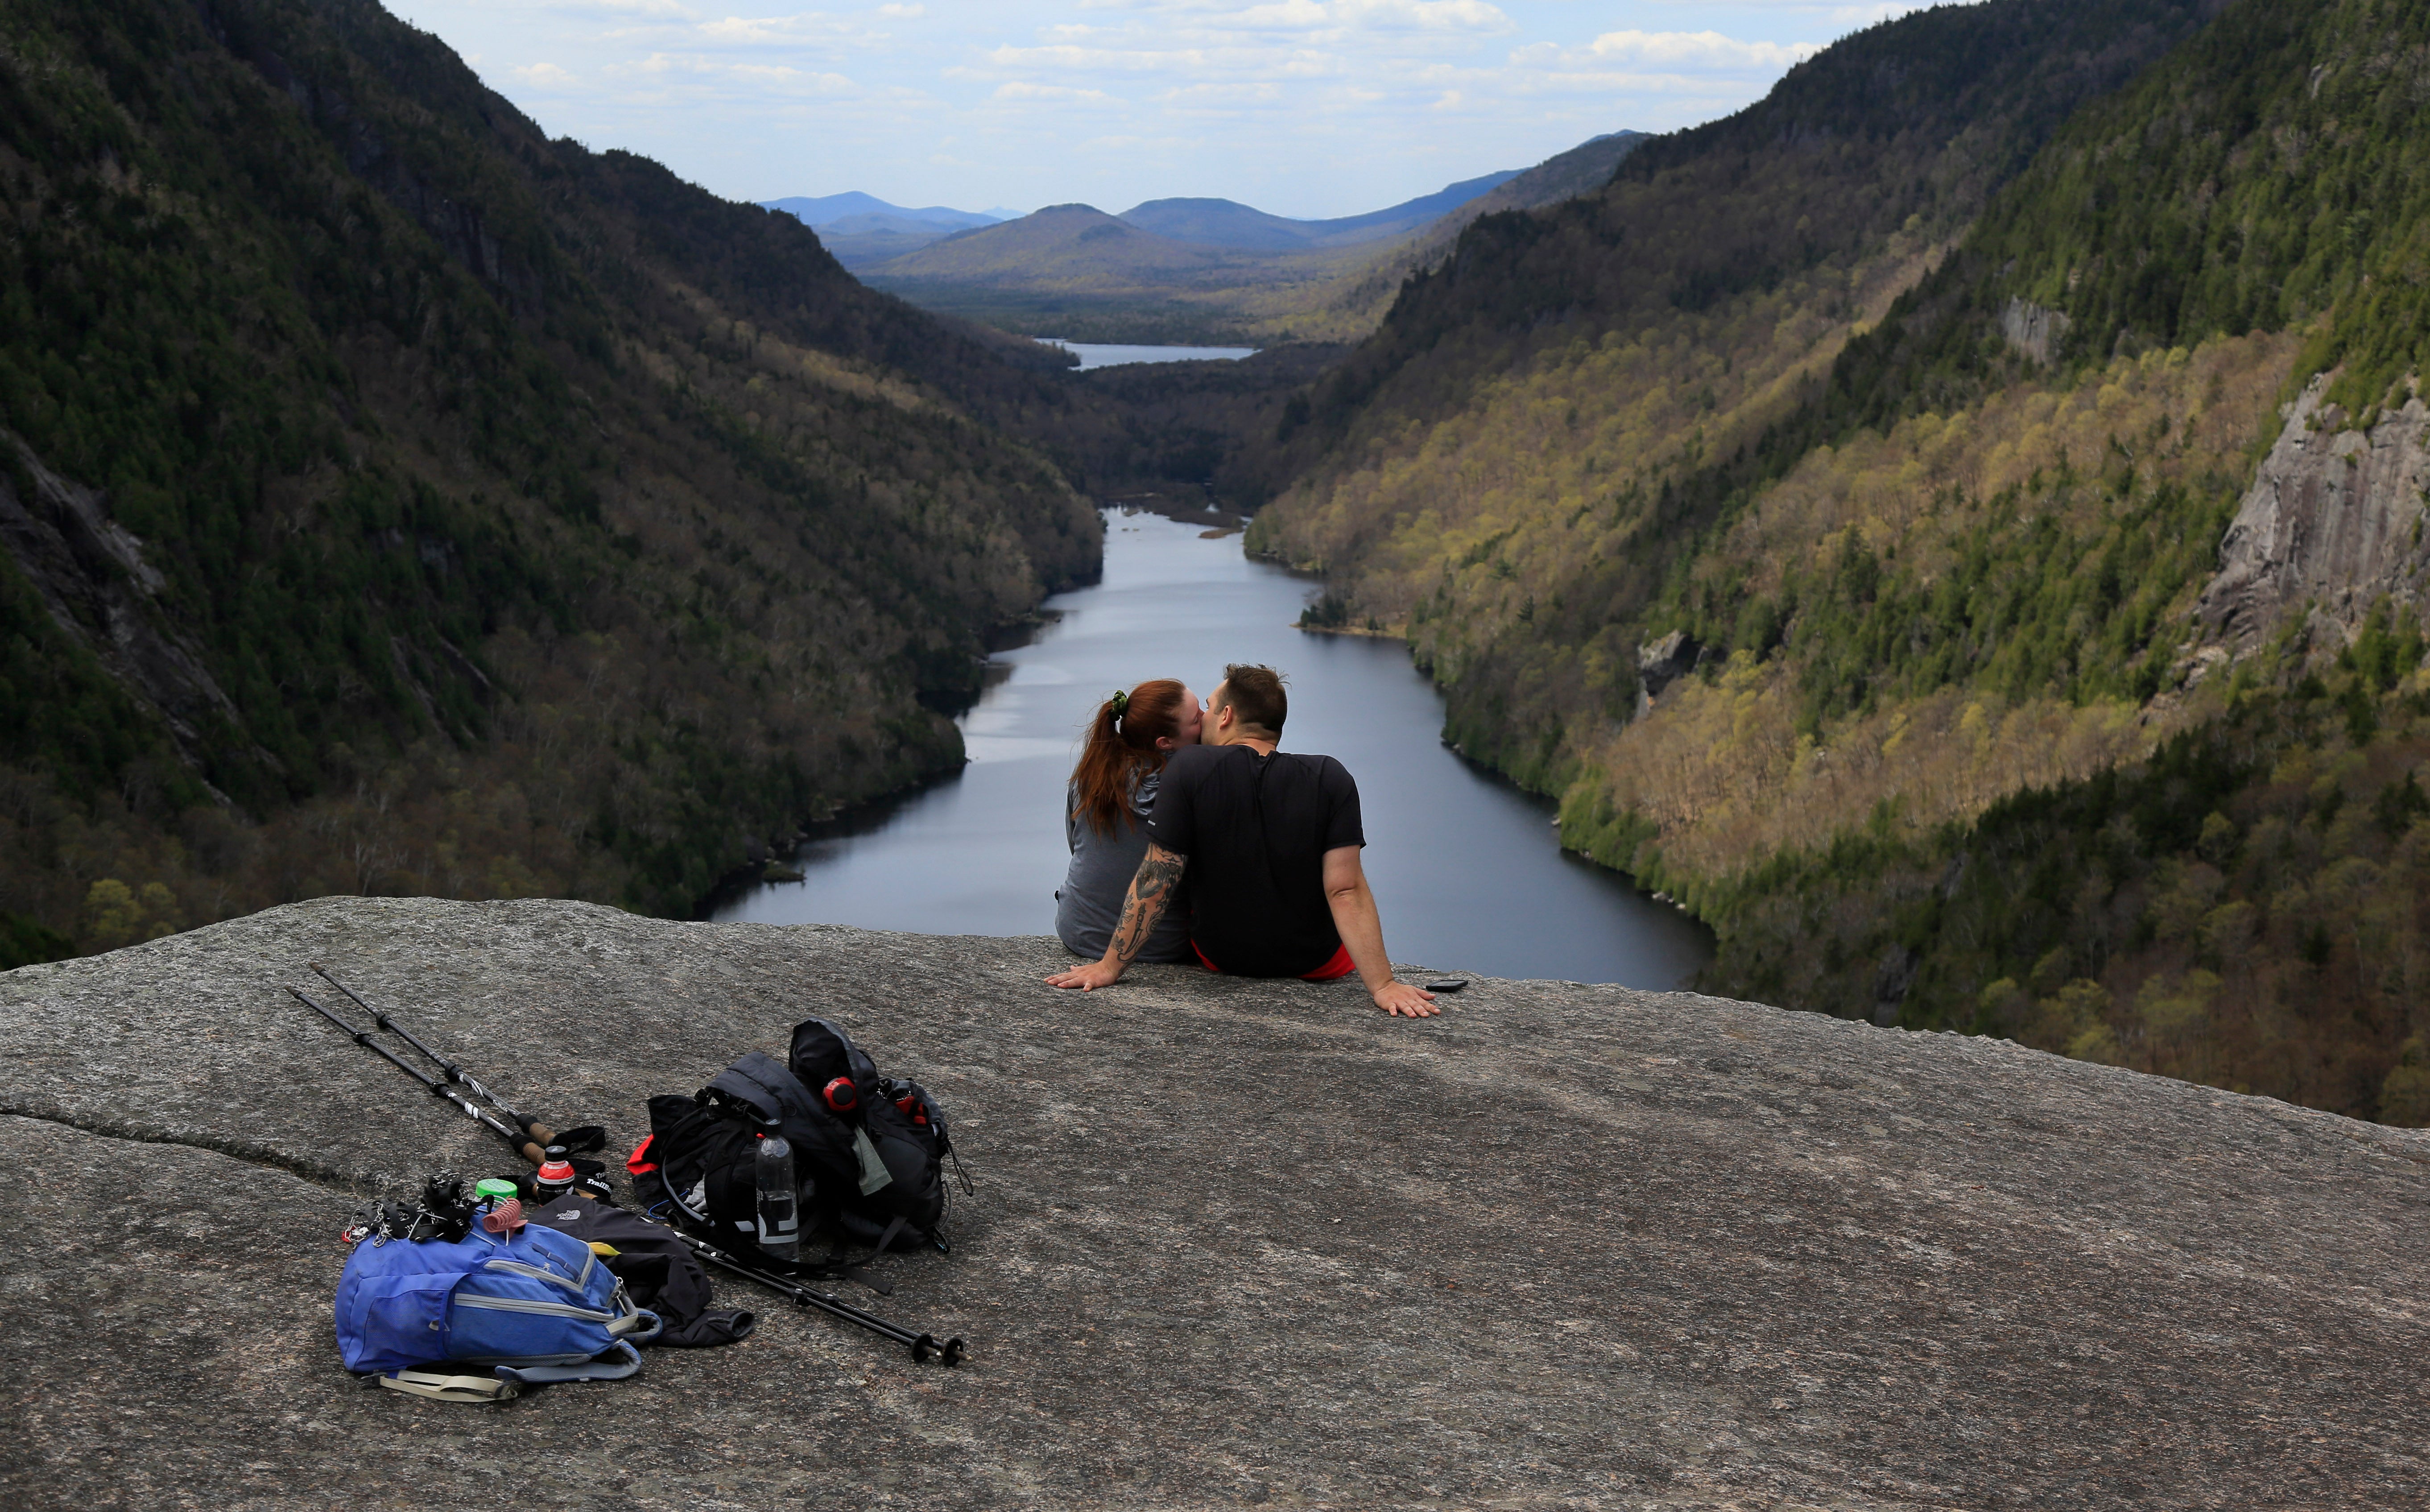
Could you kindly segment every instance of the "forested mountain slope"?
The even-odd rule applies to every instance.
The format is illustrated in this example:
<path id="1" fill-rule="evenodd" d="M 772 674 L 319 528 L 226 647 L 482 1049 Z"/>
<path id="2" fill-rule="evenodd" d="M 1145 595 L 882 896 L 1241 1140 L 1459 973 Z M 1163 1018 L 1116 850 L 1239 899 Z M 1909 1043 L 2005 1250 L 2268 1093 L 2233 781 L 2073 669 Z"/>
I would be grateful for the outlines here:
<path id="1" fill-rule="evenodd" d="M 0 0 L 0 956 L 104 946 L 315 892 L 567 893 L 683 913 L 761 837 L 959 758 L 945 708 L 973 690 L 983 631 L 1096 567 L 1099 523 L 1056 469 L 1004 426 L 1073 424 L 1051 357 L 860 289 L 793 217 L 718 201 L 642 158 L 547 139 L 438 43 L 364 0 Z"/>
<path id="2" fill-rule="evenodd" d="M 1282 458 L 1298 473 L 1331 478 L 1412 417 L 1425 422 L 1456 413 L 1519 369 L 1557 368 L 1574 347 L 1615 336 L 1659 341 L 1688 332 L 1682 317 L 1725 318 L 1750 299 L 1786 292 L 1842 323 L 1857 312 L 1876 267 L 1896 271 L 1970 223 L 1993 188 L 2019 170 L 2071 110 L 2128 79 L 2195 26 L 2208 0 L 1993 0 L 1985 5 L 1938 8 L 1859 32 L 1792 70 L 1764 101 L 1721 122 L 1638 143 L 1602 191 L 1537 212 L 1487 215 L 1466 232 L 1453 259 L 1404 291 L 1380 332 L 1312 394 L 1307 423 Z M 1667 368 L 1651 374 L 1687 389 L 1694 380 Z"/>
<path id="3" fill-rule="evenodd" d="M 1623 130 L 1602 135 L 1555 156 L 1477 195 L 1367 261 L 1262 309 L 1270 330 L 1279 324 L 1305 337 L 1353 338 L 1364 336 L 1378 328 L 1412 274 L 1438 269 L 1449 258 L 1466 226 L 1484 215 L 1542 208 L 1599 192 L 1623 158 L 1649 137 L 1638 131 Z"/>
<path id="4" fill-rule="evenodd" d="M 2401 4 L 2242 0 L 2219 11 L 1993 2 L 1891 22 L 1834 47 L 1734 121 L 1647 144 L 1587 211 L 1481 222 L 1443 276 L 1412 286 L 1371 348 L 1316 389 L 1284 454 L 1297 479 L 1260 523 L 1257 544 L 1332 572 L 1328 616 L 1405 633 L 1452 695 L 1452 739 L 1563 803 L 1564 839 L 1688 900 L 1721 935 L 1713 987 L 1889 1022 L 1964 1027 L 2404 1122 L 2430 1122 L 2421 973 L 2430 703 L 2419 670 L 2424 411 L 2415 392 L 2430 304 L 2430 18 Z M 1932 101 L 1821 80 L 1957 78 Z M 1806 141 L 1839 147 L 1821 191 L 1790 164 Z M 2025 26 L 2072 42 L 2034 51 L 1973 45 Z M 1885 111 L 1934 121 L 1931 133 L 1859 129 Z"/>

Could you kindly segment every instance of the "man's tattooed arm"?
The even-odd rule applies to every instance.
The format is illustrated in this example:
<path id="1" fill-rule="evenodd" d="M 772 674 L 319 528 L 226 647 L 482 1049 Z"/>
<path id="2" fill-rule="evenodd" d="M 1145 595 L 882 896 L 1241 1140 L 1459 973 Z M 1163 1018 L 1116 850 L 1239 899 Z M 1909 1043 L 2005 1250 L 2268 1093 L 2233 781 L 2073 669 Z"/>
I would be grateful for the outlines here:
<path id="1" fill-rule="evenodd" d="M 1188 858 L 1151 842 L 1127 893 L 1123 914 L 1111 937 L 1107 960 L 1125 966 L 1138 956 L 1165 912 L 1181 879 Z"/>
<path id="2" fill-rule="evenodd" d="M 1086 990 L 1113 984 L 1142 950 L 1170 905 L 1187 865 L 1187 857 L 1171 852 L 1152 841 L 1128 889 L 1123 911 L 1103 958 L 1047 976 L 1049 985 Z"/>

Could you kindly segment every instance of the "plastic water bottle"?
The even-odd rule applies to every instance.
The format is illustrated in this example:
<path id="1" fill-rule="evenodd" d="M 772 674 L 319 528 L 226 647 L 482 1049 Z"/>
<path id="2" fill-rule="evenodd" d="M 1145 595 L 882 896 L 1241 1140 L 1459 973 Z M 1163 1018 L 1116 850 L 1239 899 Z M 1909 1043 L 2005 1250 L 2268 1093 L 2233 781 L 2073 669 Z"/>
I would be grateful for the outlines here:
<path id="1" fill-rule="evenodd" d="M 756 1175 L 757 1240 L 759 1247 L 775 1257 L 789 1261 L 795 1258 L 799 1243 L 798 1196 L 792 1153 L 777 1123 L 771 1122 L 759 1135 L 757 1143 Z"/>

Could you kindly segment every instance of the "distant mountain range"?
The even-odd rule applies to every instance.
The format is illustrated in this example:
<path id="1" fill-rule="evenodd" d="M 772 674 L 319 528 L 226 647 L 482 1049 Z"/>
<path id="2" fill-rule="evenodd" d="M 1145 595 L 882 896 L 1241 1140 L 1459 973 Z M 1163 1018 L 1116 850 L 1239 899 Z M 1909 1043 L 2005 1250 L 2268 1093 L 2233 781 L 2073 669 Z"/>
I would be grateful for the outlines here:
<path id="1" fill-rule="evenodd" d="M 1090 207 L 1051 206 L 1055 223 L 1008 239 L 1001 251 L 1031 250 L 1039 241 L 1078 231 L 1067 212 L 1076 209 L 1122 223 L 1168 241 L 1260 254 L 1299 252 L 1357 245 L 1406 235 L 1523 175 L 1518 171 L 1502 171 L 1453 184 L 1440 191 L 1365 214 L 1321 220 L 1300 220 L 1277 216 L 1228 199 L 1174 197 L 1145 202 L 1113 217 Z M 766 208 L 791 213 L 819 232 L 822 241 L 845 266 L 858 272 L 904 258 L 948 238 L 1029 219 L 1010 210 L 969 211 L 945 207 L 904 208 L 857 191 L 818 197 L 793 197 L 759 202 Z M 968 267 L 971 258 L 954 258 L 956 266 Z M 1195 267 L 1205 260 L 1182 258 Z"/>
<path id="2" fill-rule="evenodd" d="M 1363 215 L 1305 220 L 1277 216 L 1226 198 L 1183 197 L 1148 201 L 1116 215 L 1081 203 L 1054 206 L 1019 219 L 978 224 L 916 226 L 879 215 L 908 215 L 863 194 L 774 203 L 777 208 L 814 204 L 834 220 L 814 224 L 831 253 L 864 280 L 923 305 L 1019 332 L 1094 341 L 1228 342 L 1354 340 L 1371 331 L 1405 278 L 1448 255 L 1462 227 L 1483 213 L 1544 206 L 1600 189 L 1643 134 L 1625 131 L 1599 136 L 1523 172 L 1493 172 Z"/>
<path id="3" fill-rule="evenodd" d="M 760 202 L 763 208 L 792 214 L 818 232 L 822 241 L 847 267 L 867 266 L 917 250 L 945 236 L 1018 218 L 1011 210 L 968 211 L 943 207 L 911 208 L 896 206 L 857 190 L 821 197 L 794 197 Z"/>
<path id="4" fill-rule="evenodd" d="M 1186 275 L 1226 268 L 1243 259 L 1240 250 L 1218 244 L 1182 241 L 1146 230 L 1084 204 L 1051 206 L 1020 219 L 948 235 L 886 265 L 912 276 L 971 282 L 1056 282 L 1076 278 Z"/>
<path id="5" fill-rule="evenodd" d="M 868 220 L 939 227 L 948 230 L 963 229 L 1018 218 L 1019 212 L 1005 209 L 968 211 L 943 207 L 911 208 L 893 205 L 857 190 L 821 197 L 794 197 L 760 202 L 763 208 L 791 213 L 816 229 Z"/>
<path id="6" fill-rule="evenodd" d="M 1173 241 L 1257 251 L 1284 251 L 1351 245 L 1385 239 L 1415 229 L 1519 176 L 1519 171 L 1503 171 L 1454 184 L 1435 192 L 1363 215 L 1323 220 L 1296 220 L 1274 216 L 1224 198 L 1173 198 L 1145 202 L 1119 214 L 1120 221 Z"/>

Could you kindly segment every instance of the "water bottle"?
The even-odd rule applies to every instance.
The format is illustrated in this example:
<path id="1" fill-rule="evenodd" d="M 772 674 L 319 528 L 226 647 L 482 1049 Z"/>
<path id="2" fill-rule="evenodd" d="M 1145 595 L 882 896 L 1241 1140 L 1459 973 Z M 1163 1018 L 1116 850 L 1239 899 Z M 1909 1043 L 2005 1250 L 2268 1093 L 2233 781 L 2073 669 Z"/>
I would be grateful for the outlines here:
<path id="1" fill-rule="evenodd" d="M 798 1196 L 791 1148 L 775 1122 L 768 1122 L 757 1139 L 756 1175 L 757 1240 L 759 1247 L 776 1258 L 791 1261 L 796 1257 L 799 1242 Z"/>
<path id="2" fill-rule="evenodd" d="M 575 1184 L 577 1172 L 561 1148 L 553 1146 L 545 1153 L 547 1157 L 537 1172 L 534 1183 L 536 1205 L 547 1204 L 572 1190 Z"/>

